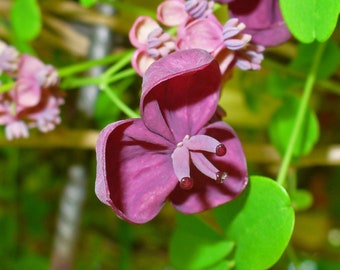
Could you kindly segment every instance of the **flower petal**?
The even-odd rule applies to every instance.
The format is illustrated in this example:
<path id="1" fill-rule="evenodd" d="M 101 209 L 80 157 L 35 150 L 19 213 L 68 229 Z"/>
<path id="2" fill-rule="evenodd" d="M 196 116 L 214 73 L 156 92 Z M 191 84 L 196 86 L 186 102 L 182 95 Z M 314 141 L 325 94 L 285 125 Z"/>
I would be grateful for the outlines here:
<path id="1" fill-rule="evenodd" d="M 143 120 L 148 129 L 176 144 L 181 141 L 187 135 L 194 135 L 210 120 L 215 113 L 220 92 L 220 88 L 221 76 L 218 64 L 208 52 L 198 49 L 192 49 L 175 52 L 153 63 L 145 73 L 142 89 L 141 105 L 140 106 Z"/>
<path id="2" fill-rule="evenodd" d="M 198 48 L 203 49 L 211 53 L 213 52 L 223 44 L 223 39 L 222 26 L 214 16 L 208 16 L 210 17 L 198 19 L 193 21 L 180 30 L 177 46 L 181 49 L 185 49 Z"/>
<path id="3" fill-rule="evenodd" d="M 141 76 L 143 76 L 143 75 L 147 69 L 155 60 L 155 59 L 148 55 L 146 51 L 142 49 L 139 49 L 135 51 L 131 59 L 131 63 L 136 72 Z"/>
<path id="4" fill-rule="evenodd" d="M 230 16 L 238 18 L 241 22 L 245 23 L 247 27 L 244 32 L 252 35 L 252 43 L 253 43 L 265 46 L 275 46 L 285 42 L 291 37 L 291 35 L 283 19 L 280 9 L 279 0 L 238 0 L 229 4 Z"/>
<path id="5" fill-rule="evenodd" d="M 177 26 L 186 22 L 188 15 L 185 9 L 185 5 L 184 1 L 176 0 L 168 0 L 163 2 L 158 6 L 157 11 L 157 19 L 163 24 L 167 26 Z"/>
<path id="6" fill-rule="evenodd" d="M 146 47 L 148 35 L 154 30 L 160 27 L 156 21 L 149 17 L 145 16 L 141 16 L 137 18 L 129 32 L 129 38 L 131 43 L 137 48 L 139 48 Z"/>
<path id="7" fill-rule="evenodd" d="M 220 184 L 204 175 L 193 168 L 191 176 L 194 180 L 194 185 L 192 189 L 188 191 L 182 189 L 178 187 L 174 190 L 170 197 L 170 199 L 174 207 L 179 211 L 183 213 L 197 213 L 223 204 L 237 197 L 244 189 L 248 181 L 246 159 L 241 144 L 237 136 L 231 127 L 227 124 L 221 121 L 219 121 L 209 125 L 201 130 L 200 133 L 213 137 L 222 143 L 227 147 L 227 155 L 220 157 L 216 155 L 205 155 L 220 171 L 225 171 L 228 175 L 224 183 Z"/>
<path id="8" fill-rule="evenodd" d="M 121 218 L 129 222 L 138 224 L 147 222 L 158 214 L 168 196 L 178 183 L 178 181 L 173 172 L 171 156 L 171 152 L 175 146 L 169 144 L 162 138 L 148 131 L 140 119 L 130 119 L 117 122 L 109 125 L 100 133 L 96 148 L 97 154 L 97 174 L 95 190 L 98 197 L 102 202 L 110 206 L 116 213 Z"/>

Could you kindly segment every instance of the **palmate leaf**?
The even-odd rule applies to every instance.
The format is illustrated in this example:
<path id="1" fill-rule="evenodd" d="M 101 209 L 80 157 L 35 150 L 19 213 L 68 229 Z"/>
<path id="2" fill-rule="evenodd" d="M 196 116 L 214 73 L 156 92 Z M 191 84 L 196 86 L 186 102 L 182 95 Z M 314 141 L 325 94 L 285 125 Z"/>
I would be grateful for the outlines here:
<path id="1" fill-rule="evenodd" d="M 236 199 L 214 210 L 216 218 L 230 240 L 235 241 L 235 250 L 234 255 L 235 269 L 240 270 L 260 270 L 267 269 L 275 263 L 279 259 L 286 247 L 290 239 L 293 230 L 294 222 L 294 211 L 291 206 L 289 197 L 285 190 L 274 181 L 268 178 L 257 176 L 252 176 L 250 180 L 249 184 L 245 191 Z"/>
<path id="2" fill-rule="evenodd" d="M 326 41 L 331 35 L 335 29 L 340 9 L 340 0 L 280 0 L 280 7 L 285 21 L 292 34 L 300 41 L 304 43 L 310 43 L 316 40 L 320 42 Z"/>

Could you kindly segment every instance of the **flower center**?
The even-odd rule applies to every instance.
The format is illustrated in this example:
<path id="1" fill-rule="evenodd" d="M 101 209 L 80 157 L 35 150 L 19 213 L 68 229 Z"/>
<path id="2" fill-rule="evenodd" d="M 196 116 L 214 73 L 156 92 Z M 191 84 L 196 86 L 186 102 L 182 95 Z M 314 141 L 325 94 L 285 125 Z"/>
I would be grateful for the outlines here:
<path id="1" fill-rule="evenodd" d="M 200 172 L 219 183 L 223 183 L 228 175 L 226 172 L 218 170 L 206 157 L 203 153 L 212 153 L 218 156 L 223 156 L 227 153 L 227 149 L 224 144 L 222 144 L 218 141 L 212 137 L 205 135 L 196 135 L 191 137 L 187 134 L 182 141 L 178 143 L 176 148 L 172 154 L 172 158 L 174 171 L 180 183 L 180 187 L 187 190 L 192 189 L 194 184 L 194 180 L 190 175 L 190 164 L 192 163 Z"/>
<path id="2" fill-rule="evenodd" d="M 173 51 L 175 50 L 175 43 L 172 38 L 170 34 L 166 33 L 164 33 L 163 29 L 159 27 L 159 28 L 154 29 L 148 36 L 147 41 L 147 53 L 152 57 L 156 59 L 163 57 L 169 54 Z"/>
<path id="3" fill-rule="evenodd" d="M 188 0 L 185 4 L 185 9 L 188 14 L 195 19 L 206 17 L 212 13 L 213 6 L 214 2 L 213 1 L 203 0 Z"/>

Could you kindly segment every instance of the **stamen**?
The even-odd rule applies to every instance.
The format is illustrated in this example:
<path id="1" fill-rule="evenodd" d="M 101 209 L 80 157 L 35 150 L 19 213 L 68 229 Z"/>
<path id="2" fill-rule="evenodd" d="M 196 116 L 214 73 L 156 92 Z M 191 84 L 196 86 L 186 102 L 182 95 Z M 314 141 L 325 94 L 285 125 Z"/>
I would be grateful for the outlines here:
<path id="1" fill-rule="evenodd" d="M 222 183 L 223 183 L 228 176 L 229 175 L 225 172 L 219 171 L 216 173 L 216 179 L 217 183 L 221 184 Z"/>
<path id="2" fill-rule="evenodd" d="M 239 22 L 239 20 L 235 18 L 228 20 L 223 27 L 223 40 L 226 47 L 230 50 L 238 50 L 244 48 L 248 43 L 251 39 L 251 35 L 247 34 L 243 34 L 240 32 L 246 28 L 244 27 L 246 27 L 244 23 Z"/>
<path id="3" fill-rule="evenodd" d="M 206 17 L 212 13 L 213 3 L 214 5 L 213 1 L 201 0 L 188 0 L 185 4 L 185 9 L 188 14 L 195 19 Z"/>
<path id="4" fill-rule="evenodd" d="M 190 157 L 189 150 L 185 147 L 181 146 L 177 146 L 172 155 L 172 159 L 174 171 L 177 178 L 180 182 L 180 186 L 189 186 L 188 182 L 190 178 Z"/>
<path id="5" fill-rule="evenodd" d="M 192 178 L 188 177 L 185 177 L 181 179 L 180 182 L 180 187 L 185 190 L 189 190 L 193 188 L 194 182 Z"/>
<path id="6" fill-rule="evenodd" d="M 224 144 L 219 144 L 216 148 L 216 155 L 219 156 L 224 156 L 226 154 L 227 150 Z"/>
<path id="7" fill-rule="evenodd" d="M 210 178 L 214 180 L 216 180 L 216 175 L 219 171 L 203 154 L 198 152 L 191 152 L 190 154 L 192 162 L 199 171 Z"/>
<path id="8" fill-rule="evenodd" d="M 205 135 L 196 135 L 191 137 L 187 140 L 183 140 L 183 145 L 187 147 L 189 150 L 194 151 L 203 151 L 216 154 L 219 156 L 223 156 L 226 152 L 226 147 L 218 141 L 212 137 Z M 225 149 L 223 155 L 223 148 Z"/>

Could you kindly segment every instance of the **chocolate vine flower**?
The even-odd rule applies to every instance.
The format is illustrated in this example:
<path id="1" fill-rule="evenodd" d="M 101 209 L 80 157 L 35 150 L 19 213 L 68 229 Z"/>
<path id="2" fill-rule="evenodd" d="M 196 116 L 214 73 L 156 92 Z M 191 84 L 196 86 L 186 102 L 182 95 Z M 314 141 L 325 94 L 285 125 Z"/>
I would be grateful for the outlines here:
<path id="1" fill-rule="evenodd" d="M 61 122 L 59 105 L 63 104 L 63 99 L 61 94 L 57 88 L 59 82 L 59 78 L 56 71 L 52 66 L 46 65 L 36 58 L 29 55 L 24 54 L 19 57 L 17 65 L 17 70 L 15 70 L 15 83 L 13 89 L 7 92 L 0 94 L 0 125 L 5 125 L 5 136 L 9 139 L 28 137 L 30 128 L 37 128 L 43 132 L 47 132 L 55 128 L 55 126 Z"/>
<path id="2" fill-rule="evenodd" d="M 214 2 L 209 0 L 187 0 L 189 1 L 181 0 L 165 0 L 158 6 L 157 11 L 157 17 L 160 22 L 165 25 L 169 26 L 173 26 L 184 25 L 195 19 L 207 17 L 212 14 Z"/>
<path id="3" fill-rule="evenodd" d="M 245 32 L 249 34 L 253 37 L 252 40 L 255 44 L 266 46 L 274 46 L 286 42 L 291 36 L 291 35 L 283 19 L 280 8 L 279 0 L 235 0 L 233 1 L 229 1 L 228 7 L 231 18 L 237 18 L 247 26 Z M 227 2 L 225 1 L 215 1 L 218 2 Z"/>
<path id="4" fill-rule="evenodd" d="M 153 63 L 145 74 L 142 87 L 142 95 L 140 104 L 141 118 L 124 120 L 110 124 L 100 133 L 96 148 L 97 160 L 96 194 L 101 201 L 111 207 L 119 217 L 129 222 L 139 224 L 147 222 L 156 216 L 167 199 L 178 211 L 189 214 L 203 211 L 225 203 L 233 199 L 241 193 L 248 181 L 245 157 L 239 139 L 231 127 L 224 122 L 212 120 L 217 108 L 220 92 L 221 76 L 218 64 L 209 53 L 203 50 L 194 49 L 175 52 Z"/>
<path id="5" fill-rule="evenodd" d="M 133 55 L 131 60 L 131 64 L 138 74 L 142 76 L 145 72 L 148 67 L 156 60 L 162 57 L 167 55 L 172 52 L 176 49 L 175 43 L 173 39 L 170 34 L 164 32 L 157 22 L 151 18 L 146 16 L 141 16 L 137 18 L 129 32 L 129 39 L 133 46 L 137 48 Z"/>

